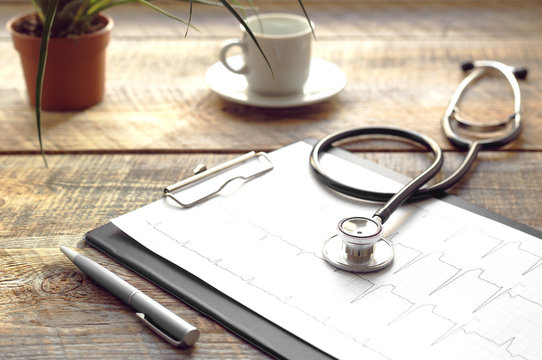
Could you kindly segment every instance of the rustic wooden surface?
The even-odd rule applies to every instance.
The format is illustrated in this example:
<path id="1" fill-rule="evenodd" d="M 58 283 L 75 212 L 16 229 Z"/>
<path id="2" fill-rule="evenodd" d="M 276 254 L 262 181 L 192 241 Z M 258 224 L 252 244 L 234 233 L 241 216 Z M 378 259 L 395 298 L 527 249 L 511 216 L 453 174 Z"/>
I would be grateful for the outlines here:
<path id="1" fill-rule="evenodd" d="M 521 139 L 505 150 L 483 153 L 472 172 L 451 191 L 464 199 L 542 231 L 542 21 L 542 4 L 538 1 L 498 1 L 484 0 L 452 1 L 341 1 L 305 0 L 305 5 L 317 27 L 315 55 L 333 61 L 346 72 L 349 82 L 345 90 L 333 99 L 312 106 L 287 110 L 268 110 L 228 103 L 209 91 L 204 82 L 205 70 L 216 61 L 221 41 L 239 36 L 238 25 L 221 9 L 202 6 L 195 7 L 194 22 L 203 32 L 192 31 L 184 40 L 184 28 L 142 7 L 129 5 L 109 12 L 117 22 L 108 52 L 107 92 L 103 103 L 82 112 L 46 112 L 44 119 L 44 139 L 51 168 L 45 169 L 38 154 L 33 110 L 28 104 L 19 62 L 6 30 L 0 29 L 0 268 L 0 358 L 125 358 L 264 359 L 266 355 L 143 279 L 85 245 L 81 235 L 114 217 L 157 199 L 163 186 L 190 174 L 192 168 L 200 162 L 216 164 L 247 150 L 271 150 L 304 138 L 316 138 L 345 127 L 380 124 L 397 125 L 417 130 L 434 138 L 447 150 L 446 173 L 459 163 L 462 154 L 453 150 L 441 134 L 439 121 L 457 84 L 463 78 L 457 64 L 462 60 L 487 58 L 530 67 L 529 79 L 521 83 L 525 126 Z M 203 334 L 196 347 L 184 351 L 172 348 L 139 322 L 131 310 L 84 276 L 57 250 L 60 245 L 72 247 L 106 266 L 200 328 Z M 475 118 L 490 119 L 510 112 L 509 90 L 491 79 L 469 94 L 464 110 Z M 426 156 L 386 143 L 372 143 L 372 152 L 363 156 L 411 176 L 427 164 Z M 0 2 L 0 24 L 12 16 L 30 9 L 26 1 Z M 294 0 L 256 2 L 265 10 L 300 12 Z M 186 5 L 163 3 L 173 13 L 186 15 Z"/>
<path id="2" fill-rule="evenodd" d="M 351 0 L 329 5 L 322 1 L 308 1 L 307 6 L 316 25 L 318 39 L 314 49 L 315 55 L 333 61 L 345 71 L 350 83 L 341 94 L 332 100 L 309 107 L 291 110 L 266 110 L 228 103 L 207 89 L 204 79 L 206 69 L 217 61 L 220 44 L 226 39 L 238 37 L 238 25 L 220 9 L 197 6 L 193 22 L 201 28 L 202 34 L 192 31 L 184 38 L 185 27 L 139 6 L 128 6 L 110 11 L 116 22 L 111 44 L 108 49 L 107 92 L 104 102 L 82 113 L 47 113 L 44 118 L 44 144 L 49 151 L 68 151 L 153 149 L 237 151 L 256 148 L 273 149 L 307 137 L 317 138 L 334 130 L 360 125 L 386 124 L 407 126 L 437 139 L 442 146 L 450 148 L 437 125 L 455 88 L 463 76 L 457 65 L 463 60 L 487 58 L 527 66 L 532 70 L 528 81 L 522 83 L 524 101 L 525 131 L 521 141 L 512 146 L 526 150 L 541 150 L 542 123 L 534 120 L 541 114 L 537 103 L 541 94 L 542 24 L 539 20 L 542 9 L 540 2 L 490 2 L 486 1 L 444 2 L 396 2 L 384 4 Z M 28 102 L 16 53 L 5 31 L 0 34 L 1 96 L 0 152 L 37 150 L 34 116 Z M 488 86 L 472 93 L 465 106 L 475 109 L 474 116 L 503 117 L 512 109 L 505 88 Z M 2 16 L 6 19 L 21 12 L 21 5 L 3 6 Z M 274 7 L 299 12 L 294 0 L 280 2 Z M 178 14 L 187 13 L 185 7 L 167 8 Z"/>

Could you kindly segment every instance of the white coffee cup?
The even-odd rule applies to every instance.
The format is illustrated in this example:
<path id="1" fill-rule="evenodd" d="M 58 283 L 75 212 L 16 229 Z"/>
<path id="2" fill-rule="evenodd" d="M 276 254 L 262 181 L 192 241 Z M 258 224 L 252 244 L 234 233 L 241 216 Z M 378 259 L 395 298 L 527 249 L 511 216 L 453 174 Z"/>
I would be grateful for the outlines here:
<path id="1" fill-rule="evenodd" d="M 260 45 L 269 63 L 269 66 L 263 56 L 252 39 L 248 35 L 245 29 L 241 27 L 243 33 L 241 40 L 229 40 L 225 42 L 220 51 L 220 60 L 225 67 L 232 72 L 245 75 L 249 90 L 265 95 L 287 95 L 301 92 L 309 74 L 311 58 L 312 31 L 307 19 L 298 15 L 279 13 L 269 13 L 247 17 L 246 22 Z M 237 46 L 241 48 L 244 63 L 238 68 L 234 68 L 228 61 L 227 55 L 230 49 Z"/>

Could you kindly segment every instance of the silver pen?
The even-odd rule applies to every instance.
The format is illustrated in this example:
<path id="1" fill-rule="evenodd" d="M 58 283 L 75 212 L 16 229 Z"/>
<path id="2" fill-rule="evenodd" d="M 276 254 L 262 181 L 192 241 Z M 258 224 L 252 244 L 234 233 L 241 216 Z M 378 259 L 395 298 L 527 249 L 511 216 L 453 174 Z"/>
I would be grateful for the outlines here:
<path id="1" fill-rule="evenodd" d="M 172 345 L 178 347 L 187 347 L 195 344 L 199 337 L 199 330 L 170 311 L 143 293 L 102 266 L 82 255 L 64 246 L 60 246 L 60 250 L 82 271 L 89 277 L 135 310 L 137 316 L 154 331 Z"/>

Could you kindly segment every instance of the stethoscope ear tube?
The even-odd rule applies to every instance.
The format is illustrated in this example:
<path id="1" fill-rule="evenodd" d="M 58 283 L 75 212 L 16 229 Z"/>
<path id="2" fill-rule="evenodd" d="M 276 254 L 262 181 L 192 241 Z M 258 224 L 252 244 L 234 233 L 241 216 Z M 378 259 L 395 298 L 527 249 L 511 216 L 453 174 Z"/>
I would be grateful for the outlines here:
<path id="1" fill-rule="evenodd" d="M 493 149 L 501 147 L 510 143 L 516 139 L 520 134 L 521 130 L 521 96 L 519 84 L 516 78 L 525 79 L 527 75 L 527 69 L 523 68 L 514 68 L 500 62 L 488 60 L 478 60 L 478 61 L 463 63 L 461 67 L 465 71 L 473 70 L 466 76 L 456 89 L 448 106 L 442 120 L 442 127 L 445 134 L 452 144 L 463 149 L 467 149 L 471 147 L 474 140 L 468 139 L 455 130 L 455 127 L 459 126 L 477 133 L 498 131 L 509 127 L 510 129 L 491 138 L 476 140 L 482 149 Z M 486 73 L 489 69 L 497 71 L 507 79 L 513 92 L 514 100 L 514 112 L 504 120 L 489 124 L 473 124 L 463 119 L 459 114 L 458 105 L 466 89 L 473 83 Z"/>
<path id="2" fill-rule="evenodd" d="M 320 156 L 336 142 L 349 138 L 365 135 L 382 135 L 398 137 L 421 145 L 434 154 L 434 161 L 428 168 L 407 184 L 397 193 L 390 196 L 386 203 L 373 214 L 372 218 L 358 217 L 345 218 L 338 223 L 338 233 L 325 241 L 322 250 L 322 255 L 325 260 L 337 268 L 354 272 L 370 272 L 379 270 L 388 266 L 393 262 L 394 256 L 393 245 L 382 236 L 382 226 L 393 212 L 416 191 L 439 171 L 443 162 L 442 152 L 438 144 L 428 137 L 413 131 L 405 130 L 392 127 L 361 127 L 337 132 L 322 139 L 313 147 L 310 158 L 311 167 L 318 178 L 325 184 L 339 192 L 359 197 L 360 189 L 356 189 L 330 177 L 323 169 L 320 163 Z M 360 191 L 368 194 L 372 193 L 362 190 Z"/>
<path id="3" fill-rule="evenodd" d="M 521 102 L 519 88 L 516 77 L 525 78 L 527 74 L 526 69 L 516 69 L 495 61 L 477 61 L 461 65 L 464 71 L 473 70 L 460 84 L 455 92 L 442 120 L 443 129 L 450 142 L 461 148 L 469 150 L 460 166 L 444 180 L 431 186 L 423 186 L 437 174 L 443 163 L 442 149 L 430 138 L 413 131 L 391 127 L 361 127 L 339 131 L 324 137 L 314 145 L 310 155 L 310 165 L 319 181 L 334 190 L 345 195 L 364 200 L 386 202 L 371 218 L 357 216 L 343 219 L 338 223 L 338 233 L 325 241 L 322 250 L 323 258 L 335 267 L 352 272 L 365 272 L 376 271 L 390 265 L 394 257 L 393 245 L 382 236 L 383 232 L 382 226 L 396 209 L 407 200 L 416 200 L 438 195 L 459 181 L 473 164 L 480 150 L 500 147 L 509 143 L 519 136 L 521 129 Z M 336 142 L 365 135 L 373 135 L 397 137 L 423 146 L 434 154 L 433 163 L 425 170 L 407 184 L 397 194 L 371 191 L 351 186 L 329 175 L 321 166 L 320 159 Z M 503 121 L 495 122 L 491 124 L 476 124 L 463 119 L 459 114 L 458 103 L 467 87 L 485 73 L 488 68 L 500 71 L 508 80 L 514 93 L 515 104 L 514 113 Z M 476 133 L 496 133 L 496 137 L 469 140 L 455 130 L 458 126 Z"/>
<path id="4" fill-rule="evenodd" d="M 525 78 L 527 70 L 523 68 L 517 69 L 496 61 L 482 60 L 462 64 L 463 71 L 473 70 L 460 84 L 454 93 L 442 121 L 443 132 L 454 146 L 469 150 L 460 166 L 450 175 L 445 179 L 438 183 L 420 188 L 409 197 L 408 201 L 419 200 L 439 195 L 454 185 L 463 177 L 473 164 L 479 151 L 483 149 L 492 149 L 504 146 L 515 140 L 521 133 L 521 97 L 519 85 L 515 77 Z M 473 125 L 460 117 L 458 111 L 458 104 L 464 92 L 472 83 L 483 75 L 488 68 L 499 71 L 509 82 L 514 94 L 514 113 L 505 120 L 496 123 L 483 125 Z M 415 138 L 423 135 L 407 130 L 390 127 L 362 127 L 338 131 L 323 138 L 314 146 L 310 156 L 310 164 L 318 180 L 330 188 L 347 196 L 369 201 L 386 202 L 396 194 L 387 192 L 377 192 L 347 185 L 331 177 L 320 165 L 319 159 L 323 153 L 328 151 L 336 142 L 360 135 L 391 135 L 417 142 Z M 472 140 L 464 137 L 455 130 L 459 126 L 475 132 L 491 132 L 495 130 L 509 129 L 495 137 L 481 140 Z"/>

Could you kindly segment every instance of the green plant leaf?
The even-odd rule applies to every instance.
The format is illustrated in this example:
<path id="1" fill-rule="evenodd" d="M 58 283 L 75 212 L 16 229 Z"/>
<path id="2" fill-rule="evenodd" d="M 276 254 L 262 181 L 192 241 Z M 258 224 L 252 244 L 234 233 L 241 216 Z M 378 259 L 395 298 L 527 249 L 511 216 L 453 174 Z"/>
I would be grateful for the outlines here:
<path id="1" fill-rule="evenodd" d="M 216 6 L 224 6 L 221 2 L 220 0 L 193 0 L 194 3 Z M 236 9 L 245 10 L 249 10 L 254 9 L 254 6 L 246 6 L 239 4 L 235 4 L 231 6 L 235 8 Z M 180 1 L 190 1 L 188 0 L 177 0 Z"/>
<path id="2" fill-rule="evenodd" d="M 43 81 L 46 65 L 49 41 L 51 33 L 52 24 L 56 14 L 59 0 L 50 0 L 45 14 L 45 21 L 43 26 L 39 57 L 38 67 L 37 72 L 35 108 L 36 112 L 36 117 L 38 136 L 41 153 L 46 169 L 48 166 L 42 142 L 41 115 L 42 110 L 41 106 L 43 86 Z"/>
<path id="3" fill-rule="evenodd" d="M 303 0 L 298 0 L 298 2 L 302 10 L 302 11 L 306 18 L 311 29 L 312 34 L 314 39 L 316 39 L 316 37 L 312 23 L 306 10 L 302 1 Z"/>
<path id="4" fill-rule="evenodd" d="M 37 0 L 31 0 L 31 3 L 35 9 L 39 17 L 43 24 L 45 22 L 45 18 L 43 5 L 44 5 L 41 1 Z"/>
<path id="5" fill-rule="evenodd" d="M 252 31 L 238 12 L 225 0 L 220 0 L 222 4 L 223 4 L 238 21 L 243 27 L 249 36 L 254 42 L 262 56 L 263 56 L 266 63 L 271 72 L 273 79 L 275 79 L 275 75 L 271 66 L 266 56 L 257 40 Z"/>
<path id="6" fill-rule="evenodd" d="M 92 0 L 90 1 L 90 5 L 88 8 L 86 12 L 87 16 L 89 14 L 95 14 L 101 11 L 105 8 L 110 4 L 110 0 Z"/>
<path id="7" fill-rule="evenodd" d="M 185 38 L 187 37 L 189 29 L 191 24 L 193 9 L 193 1 L 191 0 L 189 0 L 189 15 L 188 22 L 185 34 Z"/>
<path id="8" fill-rule="evenodd" d="M 107 1 L 95 1 L 87 11 L 86 16 L 82 17 L 82 21 L 85 21 L 99 13 L 109 8 L 125 4 L 130 3 L 136 2 L 136 0 L 124 0 L 111 2 L 106 0 Z"/>
<path id="9" fill-rule="evenodd" d="M 85 10 L 88 5 L 88 0 L 70 0 L 69 2 L 65 2 L 63 6 L 59 2 L 51 31 L 51 37 L 66 37 L 72 34 L 76 34 L 83 33 L 87 24 L 80 19 Z"/>
<path id="10" fill-rule="evenodd" d="M 188 26 L 194 29 L 199 32 L 201 32 L 199 29 L 192 25 L 191 25 L 186 21 L 179 18 L 175 16 L 155 5 L 146 0 L 135 0 L 138 2 L 144 5 L 149 7 L 154 10 L 170 18 L 187 25 Z"/>
<path id="11" fill-rule="evenodd" d="M 253 33 L 243 18 L 235 9 L 243 12 L 248 9 L 256 10 L 252 0 L 248 0 L 250 6 L 244 6 L 235 0 L 233 6 L 226 0 L 177 0 L 190 3 L 190 11 L 188 21 L 176 17 L 147 0 L 72 0 L 65 0 L 68 4 L 62 3 L 62 14 L 58 14 L 60 0 L 30 0 L 42 22 L 43 26 L 36 83 L 36 120 L 40 150 L 45 166 L 48 167 L 42 140 L 42 130 L 41 126 L 43 81 L 46 66 L 49 42 L 52 32 L 52 27 L 56 17 L 59 17 L 60 23 L 70 24 L 58 34 L 63 36 L 76 35 L 84 32 L 88 23 L 99 13 L 108 8 L 134 2 L 138 2 L 170 18 L 187 25 L 186 36 L 190 28 L 201 31 L 192 24 L 193 3 L 198 3 L 210 5 L 223 6 L 234 16 L 245 30 L 260 52 L 271 72 L 272 77 L 276 78 L 273 70 L 264 52 Z M 302 1 L 297 0 L 309 24 L 314 38 L 316 38 L 313 27 Z M 66 18 L 69 22 L 64 21 Z M 61 19 L 62 15 L 65 19 Z"/>

